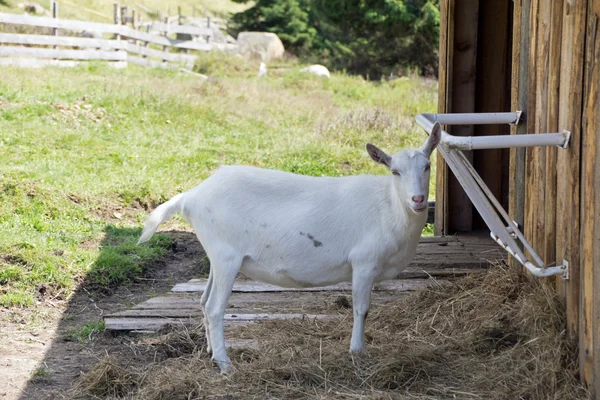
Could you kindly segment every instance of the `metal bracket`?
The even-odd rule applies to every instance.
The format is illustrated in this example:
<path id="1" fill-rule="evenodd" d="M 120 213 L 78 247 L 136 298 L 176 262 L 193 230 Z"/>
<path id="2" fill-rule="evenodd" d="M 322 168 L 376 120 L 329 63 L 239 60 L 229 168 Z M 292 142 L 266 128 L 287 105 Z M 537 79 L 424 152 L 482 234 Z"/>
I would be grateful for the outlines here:
<path id="1" fill-rule="evenodd" d="M 571 132 L 567 130 L 563 130 L 563 135 L 565 135 L 565 141 L 562 146 L 557 146 L 562 148 L 564 149 L 567 149 L 568 146 L 570 141 L 571 136 Z"/>
<path id="2" fill-rule="evenodd" d="M 518 126 L 521 121 L 522 113 L 524 113 L 520 110 L 516 111 L 516 113 L 517 115 L 515 121 L 514 121 L 508 124 L 510 125 L 513 126 Z"/>
<path id="3" fill-rule="evenodd" d="M 564 271 L 561 277 L 564 280 L 569 280 L 569 263 L 567 260 L 563 259 L 562 266 L 560 267 L 562 267 Z"/>
<path id="4" fill-rule="evenodd" d="M 508 136 L 509 135 L 473 137 L 455 137 L 442 130 L 442 142 L 438 149 L 439 154 L 443 157 L 449 167 L 490 230 L 491 237 L 511 255 L 535 276 L 544 277 L 559 275 L 564 279 L 569 279 L 569 264 L 565 259 L 561 265 L 547 266 L 532 246 L 526 239 L 519 226 L 507 213 L 461 150 L 470 149 L 481 149 L 542 146 L 555 146 L 567 148 L 570 137 L 570 132 L 565 130 L 561 133 L 532 134 Z M 514 125 L 518 124 L 522 116 L 520 111 L 511 113 L 436 114 L 420 114 L 415 118 L 418 125 L 430 134 L 436 123 L 450 125 L 468 125 L 507 124 Z M 532 259 L 528 260 L 527 252 Z"/>

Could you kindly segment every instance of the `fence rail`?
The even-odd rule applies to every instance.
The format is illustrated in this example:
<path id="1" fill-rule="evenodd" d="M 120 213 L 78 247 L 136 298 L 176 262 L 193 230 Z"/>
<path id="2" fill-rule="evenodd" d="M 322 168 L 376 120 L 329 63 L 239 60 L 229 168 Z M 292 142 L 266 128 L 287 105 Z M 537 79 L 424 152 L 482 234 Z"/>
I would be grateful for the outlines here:
<path id="1" fill-rule="evenodd" d="M 115 3 L 115 23 L 111 24 L 58 18 L 58 6 L 53 2 L 54 17 L 40 17 L 36 16 L 0 13 L 0 24 L 38 28 L 49 28 L 54 33 L 46 35 L 36 32 L 31 34 L 0 32 L 0 65 L 14 65 L 26 67 L 54 65 L 59 66 L 71 66 L 78 65 L 85 61 L 100 60 L 109 62 L 120 69 L 128 63 L 152 67 L 169 68 L 192 67 L 198 56 L 187 54 L 191 51 L 229 50 L 236 46 L 230 44 L 211 42 L 210 38 L 214 36 L 214 32 L 210 25 L 210 18 L 205 18 L 206 26 L 195 26 L 204 18 L 194 18 L 196 25 L 185 25 L 167 22 L 170 18 L 165 18 L 165 22 L 154 22 L 143 23 L 132 16 L 121 15 L 121 9 Z M 85 32 L 99 36 L 102 38 L 79 37 L 63 35 L 66 31 Z M 193 37 L 202 38 L 203 41 L 192 40 Z M 169 52 L 169 49 L 181 50 L 178 52 Z M 163 46 L 161 50 L 150 46 L 159 47 Z M 131 27 L 125 24 L 130 21 Z M 145 28 L 145 32 L 138 29 Z M 108 34 L 110 39 L 104 38 Z"/>

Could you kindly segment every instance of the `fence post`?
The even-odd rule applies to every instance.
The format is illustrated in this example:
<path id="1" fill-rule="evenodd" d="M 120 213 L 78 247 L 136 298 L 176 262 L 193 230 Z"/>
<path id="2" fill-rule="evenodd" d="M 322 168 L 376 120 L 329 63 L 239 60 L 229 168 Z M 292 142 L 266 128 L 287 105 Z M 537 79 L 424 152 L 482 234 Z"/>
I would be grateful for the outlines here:
<path id="1" fill-rule="evenodd" d="M 54 0 L 51 1 L 51 6 L 52 18 L 57 19 L 58 19 L 58 3 Z M 59 36 L 59 29 L 57 28 L 53 28 L 53 35 L 55 36 Z M 55 49 L 59 48 L 57 47 L 59 46 L 54 46 Z"/>
<path id="2" fill-rule="evenodd" d="M 121 9 L 121 25 L 127 25 L 128 21 L 128 6 L 122 6 Z"/>
<path id="3" fill-rule="evenodd" d="M 166 16 L 164 19 L 165 27 L 165 31 L 163 32 L 163 36 L 166 38 L 168 38 L 169 23 L 169 16 Z M 168 48 L 170 48 L 166 45 L 163 46 L 163 51 L 166 52 L 168 52 Z M 166 63 L 169 61 L 164 59 L 163 58 L 163 62 Z M 170 13 L 170 7 L 169 9 L 169 15 Z"/>
<path id="4" fill-rule="evenodd" d="M 209 16 L 207 16 L 207 28 L 210 29 L 211 27 L 211 17 Z M 209 43 L 210 41 L 210 35 L 206 36 L 206 42 Z"/>
<path id="5" fill-rule="evenodd" d="M 119 3 L 113 3 L 113 21 L 115 25 L 120 25 L 121 15 L 121 7 L 120 9 Z M 120 40 L 120 35 L 115 33 L 114 38 L 116 40 Z"/>
<path id="6" fill-rule="evenodd" d="M 151 24 L 148 24 L 146 27 L 146 32 L 149 33 L 150 33 L 151 28 Z M 143 46 L 147 48 L 149 44 L 149 42 L 145 41 Z M 147 56 L 148 55 L 144 54 L 143 53 L 142 58 L 147 58 Z"/>

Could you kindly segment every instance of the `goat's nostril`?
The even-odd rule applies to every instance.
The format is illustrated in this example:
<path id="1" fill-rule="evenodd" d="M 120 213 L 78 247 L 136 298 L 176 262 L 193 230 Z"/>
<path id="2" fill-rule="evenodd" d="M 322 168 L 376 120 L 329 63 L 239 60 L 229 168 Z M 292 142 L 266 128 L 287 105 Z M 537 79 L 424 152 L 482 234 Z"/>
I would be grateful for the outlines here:
<path id="1" fill-rule="evenodd" d="M 424 202 L 424 196 L 422 195 L 418 196 L 413 196 L 412 199 L 415 203 L 419 204 L 423 202 Z"/>

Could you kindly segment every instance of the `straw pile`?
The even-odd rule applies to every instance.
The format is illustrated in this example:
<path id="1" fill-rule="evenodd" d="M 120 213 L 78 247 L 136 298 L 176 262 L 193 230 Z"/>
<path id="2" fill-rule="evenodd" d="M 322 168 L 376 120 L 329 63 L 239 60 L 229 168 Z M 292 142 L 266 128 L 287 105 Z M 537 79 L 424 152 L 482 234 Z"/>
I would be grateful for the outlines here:
<path id="1" fill-rule="evenodd" d="M 238 337 L 259 339 L 259 350 L 229 350 L 236 371 L 226 377 L 218 374 L 204 351 L 203 330 L 173 332 L 162 336 L 153 343 L 139 343 L 140 348 L 162 355 L 148 365 L 125 365 L 116 358 L 105 359 L 79 380 L 72 390 L 75 397 L 154 399 L 248 399 L 345 399 L 358 398 L 383 399 L 587 399 L 588 395 L 578 383 L 575 347 L 565 338 L 563 310 L 551 287 L 498 265 L 488 273 L 472 275 L 445 286 L 434 285 L 386 307 L 372 310 L 367 323 L 367 344 L 369 353 L 359 357 L 348 354 L 352 315 L 334 319 L 314 321 L 305 320 L 267 321 L 246 326 L 238 330 Z"/>

